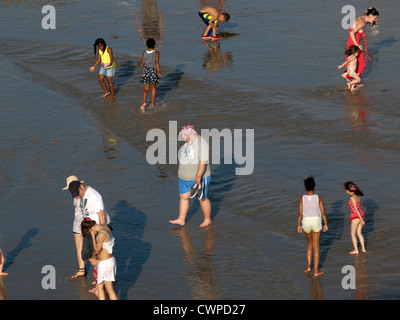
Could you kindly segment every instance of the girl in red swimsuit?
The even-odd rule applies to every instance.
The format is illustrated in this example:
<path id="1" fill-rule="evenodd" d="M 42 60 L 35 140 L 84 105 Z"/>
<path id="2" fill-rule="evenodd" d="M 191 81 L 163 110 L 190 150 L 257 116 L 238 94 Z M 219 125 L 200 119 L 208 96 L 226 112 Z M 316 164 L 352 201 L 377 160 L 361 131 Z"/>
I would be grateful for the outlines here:
<path id="1" fill-rule="evenodd" d="M 368 55 L 367 48 L 367 41 L 365 27 L 366 23 L 370 23 L 373 27 L 374 26 L 379 15 L 378 11 L 374 7 L 369 7 L 363 16 L 358 17 L 353 23 L 350 28 L 350 30 L 347 42 L 346 49 L 348 49 L 352 44 L 360 48 L 360 51 L 357 58 L 357 68 L 356 72 L 361 78 L 361 75 L 364 71 L 366 65 L 366 61 L 364 56 L 363 49 L 360 43 L 362 37 L 364 37 L 365 49 L 366 54 Z"/>
<path id="2" fill-rule="evenodd" d="M 359 254 L 357 242 L 357 236 L 361 246 L 361 251 L 365 253 L 366 252 L 364 242 L 364 238 L 362 234 L 362 227 L 365 223 L 364 218 L 365 216 L 361 208 L 359 196 L 363 196 L 363 192 L 359 189 L 357 185 L 350 181 L 344 184 L 345 192 L 350 195 L 349 204 L 351 211 L 350 217 L 351 221 L 351 237 L 354 248 L 355 249 L 348 254 Z"/>

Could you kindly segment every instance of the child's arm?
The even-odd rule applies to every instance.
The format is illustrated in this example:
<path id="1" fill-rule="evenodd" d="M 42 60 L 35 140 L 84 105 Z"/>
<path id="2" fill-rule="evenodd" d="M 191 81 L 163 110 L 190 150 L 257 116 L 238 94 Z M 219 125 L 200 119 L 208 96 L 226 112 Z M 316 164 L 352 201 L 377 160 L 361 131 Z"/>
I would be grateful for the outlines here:
<path id="1" fill-rule="evenodd" d="M 347 60 L 342 64 L 338 66 L 338 69 L 340 69 L 345 65 L 346 65 L 350 62 L 356 58 L 353 56 Z"/>
<path id="2" fill-rule="evenodd" d="M 101 58 L 99 54 L 98 57 L 95 63 L 92 67 L 89 68 L 90 71 L 93 72 L 97 66 L 101 61 Z"/>
<path id="3" fill-rule="evenodd" d="M 160 54 L 159 51 L 156 51 L 155 56 L 155 60 L 158 76 L 158 77 L 162 77 L 162 73 L 161 72 L 159 62 L 159 58 Z"/>
<path id="4" fill-rule="evenodd" d="M 137 66 L 141 66 L 144 65 L 144 53 L 142 54 L 142 58 L 141 62 L 138 63 Z"/>
<path id="5" fill-rule="evenodd" d="M 322 217 L 323 223 L 324 221 L 323 232 L 326 232 L 328 229 L 327 218 L 326 213 L 324 207 L 323 201 L 321 196 L 318 196 L 319 200 L 319 205 Z"/>
<path id="6" fill-rule="evenodd" d="M 298 223 L 297 229 L 300 234 L 302 231 L 301 223 L 303 210 L 302 197 L 300 197 L 299 201 L 298 218 L 297 225 Z"/>

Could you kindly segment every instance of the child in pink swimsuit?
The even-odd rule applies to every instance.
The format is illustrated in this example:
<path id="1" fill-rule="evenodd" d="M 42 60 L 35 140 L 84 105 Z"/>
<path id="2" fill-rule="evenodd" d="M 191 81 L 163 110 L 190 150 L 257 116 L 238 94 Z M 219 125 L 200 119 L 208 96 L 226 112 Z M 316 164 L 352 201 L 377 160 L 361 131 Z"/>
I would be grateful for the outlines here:
<path id="1" fill-rule="evenodd" d="M 359 189 L 357 185 L 350 181 L 344 184 L 345 192 L 350 195 L 349 204 L 351 211 L 350 217 L 351 221 L 351 237 L 354 249 L 353 251 L 349 252 L 349 254 L 357 254 L 359 253 L 357 241 L 357 236 L 361 246 L 361 251 L 365 253 L 366 252 L 364 242 L 364 238 L 362 234 L 362 227 L 365 223 L 364 219 L 365 215 L 361 209 L 360 200 L 359 196 L 363 196 L 363 192 Z"/>

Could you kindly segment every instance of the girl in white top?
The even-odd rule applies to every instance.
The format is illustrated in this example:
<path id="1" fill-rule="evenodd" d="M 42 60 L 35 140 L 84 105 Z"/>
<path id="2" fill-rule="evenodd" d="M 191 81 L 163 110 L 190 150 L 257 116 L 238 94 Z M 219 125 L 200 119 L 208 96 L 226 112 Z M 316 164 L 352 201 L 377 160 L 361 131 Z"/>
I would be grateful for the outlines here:
<path id="1" fill-rule="evenodd" d="M 319 271 L 319 263 L 320 251 L 319 247 L 320 243 L 320 237 L 321 229 L 325 233 L 328 229 L 326 216 L 322 198 L 314 193 L 315 187 L 315 179 L 311 176 L 304 180 L 305 188 L 307 192 L 306 195 L 301 196 L 299 200 L 298 223 L 298 232 L 300 233 L 304 230 L 307 241 L 307 268 L 304 273 L 311 273 L 311 266 L 312 258 L 314 258 L 314 275 L 319 276 L 323 274 L 323 272 Z M 324 221 L 324 225 L 322 229 L 321 219 Z"/>

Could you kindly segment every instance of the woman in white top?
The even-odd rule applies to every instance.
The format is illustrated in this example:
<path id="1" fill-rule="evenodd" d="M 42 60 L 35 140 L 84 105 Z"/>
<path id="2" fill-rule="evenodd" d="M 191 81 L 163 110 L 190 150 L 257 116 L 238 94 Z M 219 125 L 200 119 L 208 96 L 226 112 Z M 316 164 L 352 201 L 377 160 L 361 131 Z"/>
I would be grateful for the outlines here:
<path id="1" fill-rule="evenodd" d="M 99 300 L 106 300 L 105 292 L 107 291 L 110 300 L 117 300 L 117 297 L 113 287 L 113 282 L 115 281 L 116 271 L 116 262 L 113 254 L 114 238 L 111 233 L 111 230 L 105 225 L 99 225 L 94 221 L 87 218 L 81 223 L 82 231 L 82 235 L 85 236 L 90 233 L 93 240 L 94 254 L 97 255 L 98 260 L 97 273 L 97 282 L 96 287 Z"/>
<path id="2" fill-rule="evenodd" d="M 325 233 L 328 229 L 326 216 L 322 198 L 314 193 L 315 187 L 315 179 L 311 176 L 304 180 L 305 188 L 307 192 L 306 195 L 301 196 L 299 200 L 298 223 L 298 232 L 300 233 L 304 230 L 307 241 L 307 268 L 304 273 L 311 273 L 311 265 L 312 259 L 314 256 L 314 275 L 319 276 L 323 274 L 323 272 L 319 271 L 320 246 L 320 237 L 321 229 Z M 321 218 L 324 222 L 324 226 L 322 227 Z"/>

